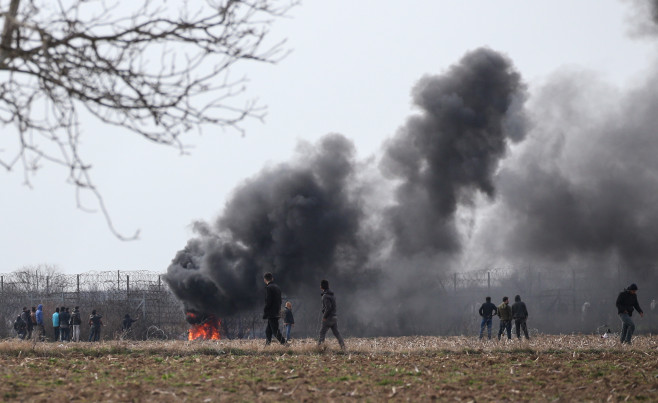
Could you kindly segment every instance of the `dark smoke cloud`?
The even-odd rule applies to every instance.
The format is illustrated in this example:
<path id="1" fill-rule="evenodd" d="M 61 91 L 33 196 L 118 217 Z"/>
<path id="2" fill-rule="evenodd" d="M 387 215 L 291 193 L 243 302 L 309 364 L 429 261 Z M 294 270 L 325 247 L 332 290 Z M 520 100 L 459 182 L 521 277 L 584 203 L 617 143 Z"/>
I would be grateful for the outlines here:
<path id="1" fill-rule="evenodd" d="M 496 193 L 493 176 L 508 147 L 508 140 L 521 141 L 525 132 L 525 119 L 521 108 L 525 99 L 523 83 L 509 59 L 493 50 L 482 48 L 467 54 L 443 75 L 423 77 L 413 90 L 413 101 L 422 110 L 419 115 L 411 117 L 386 147 L 382 168 L 386 174 L 402 181 L 395 193 L 396 206 L 390 208 L 386 214 L 397 252 L 403 255 L 412 255 L 418 253 L 459 252 L 461 243 L 454 216 L 459 204 L 470 204 L 475 193 L 480 192 L 493 199 Z"/>
<path id="2" fill-rule="evenodd" d="M 276 281 L 286 286 L 283 292 L 300 293 L 324 277 L 343 280 L 346 284 L 353 283 L 364 266 L 369 249 L 359 238 L 362 215 L 359 200 L 354 198 L 350 186 L 355 166 L 354 156 L 355 152 L 352 142 L 339 135 L 327 135 L 316 146 L 304 145 L 297 161 L 265 170 L 239 187 L 228 202 L 221 217 L 213 224 L 199 223 L 194 227 L 197 235 L 174 259 L 168 270 L 166 278 L 173 291 L 184 303 L 187 310 L 215 314 L 222 316 L 252 309 L 262 304 L 262 274 L 269 271 L 274 273 Z"/>
<path id="3" fill-rule="evenodd" d="M 633 14 L 631 18 L 631 34 L 637 36 L 654 36 L 658 35 L 658 0 L 626 0 L 631 2 L 633 6 Z"/>
<path id="4" fill-rule="evenodd" d="M 553 78 L 533 99 L 532 108 L 536 128 L 511 160 L 507 160 L 496 179 L 500 198 L 480 230 L 473 249 L 489 249 L 489 256 L 504 256 L 508 262 L 532 262 L 554 266 L 568 264 L 600 264 L 609 269 L 618 265 L 638 271 L 653 267 L 658 258 L 658 227 L 658 157 L 658 96 L 654 90 L 658 84 L 658 74 L 654 73 L 637 89 L 622 93 L 581 73 L 569 72 Z"/>

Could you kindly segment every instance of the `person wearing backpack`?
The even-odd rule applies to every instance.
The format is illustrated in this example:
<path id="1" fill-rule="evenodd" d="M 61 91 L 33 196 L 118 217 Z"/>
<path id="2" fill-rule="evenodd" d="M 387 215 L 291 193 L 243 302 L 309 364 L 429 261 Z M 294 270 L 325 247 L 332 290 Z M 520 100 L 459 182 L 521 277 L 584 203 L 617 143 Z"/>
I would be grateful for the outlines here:
<path id="1" fill-rule="evenodd" d="M 81 317 L 78 305 L 74 308 L 73 312 L 69 321 L 71 327 L 72 333 L 72 338 L 71 336 L 72 341 L 79 342 L 80 340 L 80 333 Z"/>
<path id="2" fill-rule="evenodd" d="M 23 340 L 25 337 L 26 333 L 27 325 L 23 320 L 21 316 L 22 315 L 18 315 L 13 325 L 14 329 L 17 333 L 19 339 Z"/>
<path id="3" fill-rule="evenodd" d="M 25 339 L 29 340 L 32 336 L 33 327 L 30 314 L 30 310 L 26 307 L 23 307 L 23 311 L 21 315 L 22 320 L 26 323 L 26 334 Z"/>
<path id="4" fill-rule="evenodd" d="M 90 316 L 89 321 L 90 329 L 89 342 L 99 342 L 100 336 L 101 328 L 103 324 L 101 319 L 102 315 L 96 313 L 96 310 L 93 310 Z"/>

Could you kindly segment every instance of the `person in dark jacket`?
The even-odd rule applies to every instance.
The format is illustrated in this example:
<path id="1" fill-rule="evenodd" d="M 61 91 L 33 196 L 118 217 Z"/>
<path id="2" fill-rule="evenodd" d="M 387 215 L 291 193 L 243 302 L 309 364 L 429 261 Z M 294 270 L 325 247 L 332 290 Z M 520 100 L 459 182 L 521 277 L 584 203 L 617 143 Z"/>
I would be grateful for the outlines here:
<path id="1" fill-rule="evenodd" d="M 61 307 L 60 310 L 59 320 L 60 328 L 60 339 L 62 342 L 69 341 L 70 331 L 70 321 L 71 315 L 69 311 L 69 308 L 65 307 Z"/>
<path id="2" fill-rule="evenodd" d="M 507 296 L 504 296 L 502 302 L 498 307 L 497 312 L 500 319 L 500 326 L 498 334 L 498 340 L 500 340 L 503 333 L 506 329 L 508 339 L 511 339 L 511 330 L 512 310 L 509 304 L 509 300 Z"/>
<path id="3" fill-rule="evenodd" d="M 333 292 L 329 288 L 329 282 L 326 280 L 321 280 L 322 314 L 322 323 L 318 342 L 318 346 L 321 346 L 324 342 L 327 331 L 331 329 L 334 335 L 338 341 L 340 346 L 343 351 L 346 349 L 344 341 L 337 327 L 337 311 L 336 300 Z"/>
<path id="4" fill-rule="evenodd" d="M 518 339 L 521 339 L 520 330 L 522 329 L 526 339 L 529 339 L 529 336 L 526 324 L 528 316 L 528 312 L 525 303 L 521 301 L 520 295 L 515 295 L 515 302 L 512 306 L 512 316 L 515 322 L 516 334 Z"/>
<path id="5" fill-rule="evenodd" d="M 265 304 L 263 318 L 267 320 L 266 335 L 266 345 L 271 344 L 272 336 L 274 336 L 280 343 L 285 345 L 286 341 L 279 329 L 279 323 L 282 300 L 281 297 L 281 290 L 274 282 L 274 277 L 270 272 L 264 274 L 264 281 L 266 284 L 266 291 Z"/>
<path id="6" fill-rule="evenodd" d="M 27 329 L 27 325 L 23 320 L 21 315 L 18 315 L 13 325 L 14 329 L 17 333 L 19 339 L 23 340 L 25 337 Z"/>
<path id="7" fill-rule="evenodd" d="M 82 322 L 81 316 L 78 305 L 74 309 L 70 319 L 70 324 L 72 332 L 72 338 L 71 336 L 72 341 L 79 342 L 80 340 L 80 326 Z"/>
<path id="8" fill-rule="evenodd" d="M 491 301 L 491 297 L 487 296 L 486 300 L 479 309 L 479 313 L 482 318 L 480 329 L 480 333 L 479 338 L 482 339 L 485 326 L 487 327 L 488 335 L 488 339 L 491 340 L 492 317 L 497 314 L 497 307 Z"/>
<path id="9" fill-rule="evenodd" d="M 285 305 L 284 312 L 284 321 L 283 319 L 285 329 L 286 331 L 286 341 L 290 343 L 290 337 L 291 329 L 294 325 L 294 319 L 292 311 L 292 304 L 289 300 Z"/>
<path id="10" fill-rule="evenodd" d="M 641 317 L 643 317 L 643 311 L 640 307 L 638 302 L 636 293 L 638 289 L 637 285 L 633 283 L 626 289 L 619 294 L 616 303 L 618 311 L 622 324 L 622 328 L 620 340 L 622 344 L 624 343 L 631 344 L 631 340 L 635 327 L 634 323 L 631 318 L 634 309 L 638 311 Z"/>
<path id="11" fill-rule="evenodd" d="M 26 324 L 26 335 L 25 339 L 31 339 L 32 336 L 33 326 L 31 318 L 30 311 L 27 307 L 23 307 L 23 311 L 21 315 L 21 317 Z"/>
<path id="12" fill-rule="evenodd" d="M 89 342 L 98 342 L 100 338 L 101 329 L 103 325 L 102 318 L 102 314 L 97 314 L 96 310 L 92 310 L 88 323 L 90 327 Z"/>

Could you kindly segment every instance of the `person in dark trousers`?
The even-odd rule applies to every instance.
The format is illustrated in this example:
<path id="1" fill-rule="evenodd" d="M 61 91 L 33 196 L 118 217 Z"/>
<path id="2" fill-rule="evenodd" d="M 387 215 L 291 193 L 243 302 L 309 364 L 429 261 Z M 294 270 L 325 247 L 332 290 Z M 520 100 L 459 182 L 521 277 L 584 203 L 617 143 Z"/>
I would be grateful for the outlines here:
<path id="1" fill-rule="evenodd" d="M 24 339 L 27 331 L 27 325 L 22 318 L 22 315 L 18 315 L 13 325 L 14 329 L 17 333 L 18 338 L 22 340 Z"/>
<path id="2" fill-rule="evenodd" d="M 25 339 L 29 340 L 32 336 L 33 326 L 31 318 L 30 311 L 27 307 L 23 307 L 23 311 L 21 315 L 21 317 L 26 324 L 26 335 Z"/>
<path id="3" fill-rule="evenodd" d="M 526 339 L 529 339 L 529 336 L 526 323 L 528 316 L 528 312 L 525 303 L 521 301 L 520 295 L 515 295 L 515 302 L 512 306 L 512 316 L 515 322 L 515 326 L 517 338 L 521 340 L 521 335 L 520 331 L 523 330 L 524 335 Z"/>
<path id="4" fill-rule="evenodd" d="M 131 318 L 130 314 L 126 313 L 122 322 L 122 338 L 127 338 L 132 334 L 131 330 L 132 326 L 133 323 L 139 320 L 139 316 L 135 319 Z"/>
<path id="5" fill-rule="evenodd" d="M 56 307 L 54 312 L 52 316 L 52 322 L 54 330 L 54 340 L 55 342 L 59 340 L 60 334 L 60 327 L 59 318 L 60 308 Z"/>
<path id="6" fill-rule="evenodd" d="M 638 311 L 641 317 L 643 317 L 643 311 L 640 307 L 638 302 L 636 293 L 638 289 L 637 285 L 633 283 L 619 294 L 616 301 L 616 305 L 622 324 L 622 328 L 620 340 L 622 344 L 631 344 L 631 339 L 635 329 L 635 325 L 631 318 L 634 309 Z"/>
<path id="7" fill-rule="evenodd" d="M 264 274 L 264 281 L 266 285 L 266 289 L 265 304 L 263 318 L 267 320 L 266 335 L 266 345 L 271 344 L 272 336 L 274 336 L 280 343 L 285 345 L 286 341 L 279 329 L 279 322 L 281 311 L 281 307 L 282 301 L 280 288 L 274 282 L 274 277 L 270 272 Z"/>
<path id="8" fill-rule="evenodd" d="M 97 314 L 96 310 L 92 310 L 92 312 L 89 318 L 90 332 L 89 338 L 88 342 L 98 342 L 100 338 L 101 329 L 103 324 L 101 319 L 103 315 Z"/>
<path id="9" fill-rule="evenodd" d="M 511 339 L 511 327 L 512 313 L 512 309 L 509 305 L 509 300 L 507 296 L 503 297 L 502 303 L 498 306 L 497 311 L 498 315 L 500 319 L 500 326 L 498 334 L 498 340 L 500 340 L 503 333 L 506 329 L 508 339 L 512 340 Z"/>
<path id="10" fill-rule="evenodd" d="M 284 312 L 284 321 L 283 319 L 285 329 L 286 331 L 286 341 L 290 343 L 290 337 L 291 329 L 294 325 L 294 319 L 292 311 L 292 304 L 289 300 L 285 305 Z"/>
<path id="11" fill-rule="evenodd" d="M 488 337 L 489 341 L 491 339 L 492 325 L 492 317 L 497 314 L 497 307 L 491 301 L 491 297 L 488 296 L 484 299 L 486 300 L 479 309 L 479 313 L 482 318 L 480 329 L 480 333 L 479 338 L 482 339 L 485 326 L 487 327 Z"/>
<path id="12" fill-rule="evenodd" d="M 322 323 L 318 342 L 318 346 L 320 346 L 324 343 L 326 334 L 329 329 L 331 329 L 339 344 L 342 350 L 346 349 L 344 341 L 337 327 L 337 311 L 336 300 L 333 292 L 329 288 L 329 282 L 326 280 L 321 280 L 320 287 L 321 285 L 322 311 Z"/>
<path id="13" fill-rule="evenodd" d="M 60 307 L 60 317 L 59 315 L 60 322 L 60 339 L 63 343 L 64 341 L 69 342 L 70 330 L 70 321 L 71 315 L 69 311 L 69 308 L 65 307 Z"/>

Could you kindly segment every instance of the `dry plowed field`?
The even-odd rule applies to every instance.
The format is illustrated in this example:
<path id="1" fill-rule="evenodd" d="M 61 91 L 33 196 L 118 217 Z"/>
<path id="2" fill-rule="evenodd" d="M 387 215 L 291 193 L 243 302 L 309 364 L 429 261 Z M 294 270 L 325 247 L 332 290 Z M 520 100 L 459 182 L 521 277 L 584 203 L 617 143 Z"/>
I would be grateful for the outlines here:
<path id="1" fill-rule="evenodd" d="M 658 401 L 658 337 L 638 336 L 632 346 L 619 346 L 615 340 L 589 336 L 539 336 L 529 341 L 492 342 L 463 337 L 415 337 L 360 339 L 347 339 L 348 351 L 341 354 L 332 338 L 326 351 L 317 351 L 312 340 L 296 340 L 290 347 L 274 346 L 264 347 L 262 341 L 199 341 L 74 343 L 63 344 L 8 341 L 0 342 L 0 401 L 190 401 L 197 402 L 230 401 L 522 401 Z"/>

